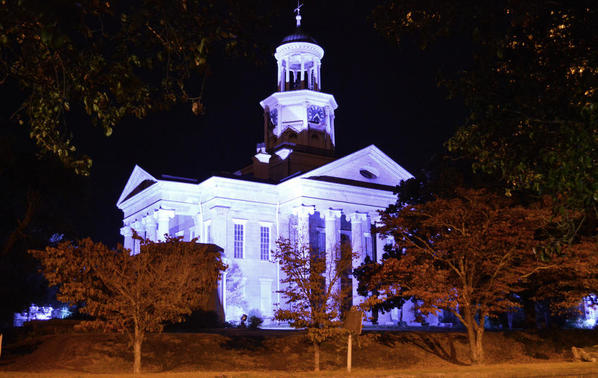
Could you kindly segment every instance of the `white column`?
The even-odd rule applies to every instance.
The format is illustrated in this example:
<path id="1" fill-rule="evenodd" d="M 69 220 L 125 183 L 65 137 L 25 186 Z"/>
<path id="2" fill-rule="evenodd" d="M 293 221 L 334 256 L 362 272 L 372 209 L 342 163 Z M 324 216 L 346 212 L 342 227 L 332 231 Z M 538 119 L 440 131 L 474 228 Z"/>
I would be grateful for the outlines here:
<path id="1" fill-rule="evenodd" d="M 226 321 L 227 320 L 226 316 L 227 312 L 226 300 L 226 292 L 227 288 L 226 286 L 227 272 L 223 271 L 220 276 L 220 279 L 218 283 L 219 285 L 218 294 L 222 308 L 222 320 Z M 226 258 L 223 258 L 223 262 L 228 265 L 228 262 Z"/>
<path id="2" fill-rule="evenodd" d="M 318 59 L 317 69 L 318 75 L 317 73 L 318 81 L 318 87 L 321 92 L 322 88 L 321 90 L 322 87 L 321 72 L 321 63 Z"/>
<path id="3" fill-rule="evenodd" d="M 125 226 L 120 229 L 120 233 L 124 236 L 124 240 L 123 247 L 133 252 L 134 247 L 133 242 L 132 236 L 133 234 L 132 230 L 129 226 Z"/>
<path id="4" fill-rule="evenodd" d="M 146 232 L 146 239 L 155 242 L 157 241 L 157 223 L 154 214 L 151 214 L 144 217 L 143 220 Z"/>
<path id="5" fill-rule="evenodd" d="M 302 53 L 300 56 L 300 66 L 301 72 L 300 79 L 302 82 L 305 78 L 305 66 L 304 57 Z"/>
<path id="6" fill-rule="evenodd" d="M 309 216 L 315 213 L 315 206 L 301 205 L 293 209 L 293 214 L 298 217 L 297 231 L 298 237 L 298 244 L 304 247 L 309 248 L 310 244 L 309 235 Z"/>
<path id="7" fill-rule="evenodd" d="M 285 62 L 284 70 L 285 68 L 285 84 L 283 90 L 286 90 L 286 82 L 287 84 L 290 80 L 290 73 L 289 60 L 287 59 L 282 61 Z"/>
<path id="8" fill-rule="evenodd" d="M 328 287 L 332 278 L 333 278 L 336 273 L 336 262 L 338 258 L 338 254 L 340 253 L 340 219 L 343 212 L 339 209 L 329 209 L 324 213 L 325 221 L 326 251 L 326 286 Z M 337 291 L 340 290 L 340 279 L 338 279 L 333 290 Z"/>
<path id="9" fill-rule="evenodd" d="M 319 60 L 315 59 L 314 58 L 314 63 L 313 67 L 315 78 L 315 82 L 317 86 L 318 90 L 322 91 L 321 90 L 319 82 L 320 78 L 319 69 Z"/>
<path id="10" fill-rule="evenodd" d="M 174 210 L 160 209 L 156 212 L 157 216 L 158 226 L 158 230 L 157 241 L 165 241 L 165 235 L 169 234 L 169 220 L 174 218 L 175 214 Z"/>
<path id="11" fill-rule="evenodd" d="M 280 60 L 277 60 L 277 86 L 278 86 L 280 91 L 283 91 L 282 71 L 282 64 Z"/>
<path id="12" fill-rule="evenodd" d="M 334 113 L 331 108 L 329 108 L 330 130 L 330 135 L 333 147 L 334 145 L 335 147 L 335 134 L 334 117 Z"/>
<path id="13" fill-rule="evenodd" d="M 355 255 L 352 261 L 352 270 L 358 267 L 363 261 L 365 257 L 364 238 L 364 225 L 367 220 L 367 213 L 356 212 L 350 215 L 352 235 L 352 250 Z M 354 306 L 358 305 L 364 301 L 363 297 L 358 296 L 357 289 L 357 279 L 351 275 L 352 287 L 352 302 Z"/>
<path id="14" fill-rule="evenodd" d="M 203 215 L 200 210 L 194 217 L 195 227 L 195 238 L 197 238 L 199 242 L 203 243 L 207 243 L 207 239 L 204 237 L 203 232 L 204 234 L 203 225 Z"/>
<path id="15" fill-rule="evenodd" d="M 224 256 L 232 258 L 233 254 L 232 247 L 230 251 L 227 247 L 228 235 L 228 227 L 229 221 L 228 217 L 230 208 L 226 206 L 215 206 L 210 209 L 213 211 L 212 216 L 211 228 L 212 236 L 212 242 L 220 247 L 224 249 Z"/>
<path id="16" fill-rule="evenodd" d="M 134 223 L 133 226 L 134 231 L 137 233 L 138 238 L 134 239 L 133 240 L 133 254 L 137 254 L 140 253 L 140 249 L 141 241 L 139 238 L 144 239 L 145 235 L 145 228 L 143 222 L 140 220 Z"/>

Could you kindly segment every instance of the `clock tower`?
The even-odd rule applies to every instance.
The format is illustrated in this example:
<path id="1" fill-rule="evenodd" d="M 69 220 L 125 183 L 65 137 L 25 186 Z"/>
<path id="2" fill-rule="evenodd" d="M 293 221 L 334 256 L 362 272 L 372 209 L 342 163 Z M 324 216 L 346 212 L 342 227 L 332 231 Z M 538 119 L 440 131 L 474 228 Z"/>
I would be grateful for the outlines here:
<path id="1" fill-rule="evenodd" d="M 264 110 L 264 143 L 259 144 L 257 153 L 254 158 L 253 173 L 256 177 L 278 180 L 300 171 L 304 172 L 322 165 L 334 159 L 335 136 L 334 127 L 334 111 L 338 106 L 333 95 L 322 92 L 321 62 L 325 52 L 313 38 L 303 32 L 301 25 L 300 5 L 295 11 L 297 22 L 295 32 L 285 37 L 276 49 L 274 56 L 277 62 L 277 91 L 259 103 Z"/>

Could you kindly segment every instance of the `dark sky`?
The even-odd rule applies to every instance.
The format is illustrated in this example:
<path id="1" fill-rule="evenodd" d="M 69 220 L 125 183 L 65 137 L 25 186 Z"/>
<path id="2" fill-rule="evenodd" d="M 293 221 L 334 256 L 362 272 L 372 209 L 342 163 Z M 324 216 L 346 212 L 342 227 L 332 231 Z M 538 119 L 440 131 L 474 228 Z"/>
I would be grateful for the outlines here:
<path id="1" fill-rule="evenodd" d="M 411 42 L 406 40 L 399 45 L 386 39 L 373 28 L 372 21 L 368 19 L 373 2 L 353 1 L 306 1 L 302 11 L 304 30 L 315 38 L 325 51 L 322 66 L 323 91 L 334 95 L 339 105 L 336 111 L 336 151 L 341 157 L 373 143 L 412 174 L 425 166 L 463 119 L 463 108 L 459 101 L 446 100 L 446 91 L 436 85 L 438 70 L 458 64 L 450 46 L 437 46 L 430 51 L 422 52 Z M 258 36 L 270 49 L 261 66 L 240 58 L 223 57 L 212 60 L 212 74 L 208 79 L 205 96 L 206 116 L 200 117 L 193 116 L 188 103 L 166 113 L 154 114 L 142 121 L 128 121 L 116 128 L 110 138 L 103 138 L 98 131 L 93 131 L 85 149 L 94 159 L 90 186 L 92 202 L 88 219 L 89 236 L 112 245 L 120 241 L 119 232 L 123 215 L 115 206 L 135 163 L 155 175 L 166 174 L 203 179 L 218 171 L 234 171 L 248 164 L 255 153 L 256 143 L 263 142 L 263 114 L 259 102 L 273 92 L 276 82 L 276 64 L 273 53 L 279 41 L 294 30 L 295 20 L 292 11 L 297 2 L 288 1 L 288 12 L 272 21 L 272 30 L 266 35 Z"/>

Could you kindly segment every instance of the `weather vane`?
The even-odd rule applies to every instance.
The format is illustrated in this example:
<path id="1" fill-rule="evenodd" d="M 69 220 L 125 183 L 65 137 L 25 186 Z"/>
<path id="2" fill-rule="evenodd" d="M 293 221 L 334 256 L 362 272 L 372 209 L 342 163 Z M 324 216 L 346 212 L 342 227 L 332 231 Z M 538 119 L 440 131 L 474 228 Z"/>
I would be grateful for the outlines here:
<path id="1" fill-rule="evenodd" d="M 297 4 L 298 4 L 297 8 L 294 9 L 295 14 L 296 12 L 297 27 L 300 27 L 301 23 L 301 19 L 300 10 L 303 5 L 300 1 L 301 0 L 298 0 Z"/>

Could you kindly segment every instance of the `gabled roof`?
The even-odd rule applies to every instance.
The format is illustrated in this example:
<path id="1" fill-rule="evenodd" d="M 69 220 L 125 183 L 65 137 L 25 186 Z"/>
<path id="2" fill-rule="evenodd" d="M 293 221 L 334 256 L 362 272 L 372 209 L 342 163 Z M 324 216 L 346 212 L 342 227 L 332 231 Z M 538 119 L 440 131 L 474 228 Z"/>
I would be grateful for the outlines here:
<path id="1" fill-rule="evenodd" d="M 413 177 L 412 175 L 373 144 L 358 151 L 300 175 L 297 178 L 309 179 L 323 181 L 343 183 L 363 183 L 370 187 L 375 188 L 384 189 L 393 188 L 403 180 L 407 180 Z"/>
<path id="2" fill-rule="evenodd" d="M 117 202 L 117 207 L 123 202 L 137 194 L 152 185 L 158 182 L 156 178 L 143 169 L 136 164 Z"/>

